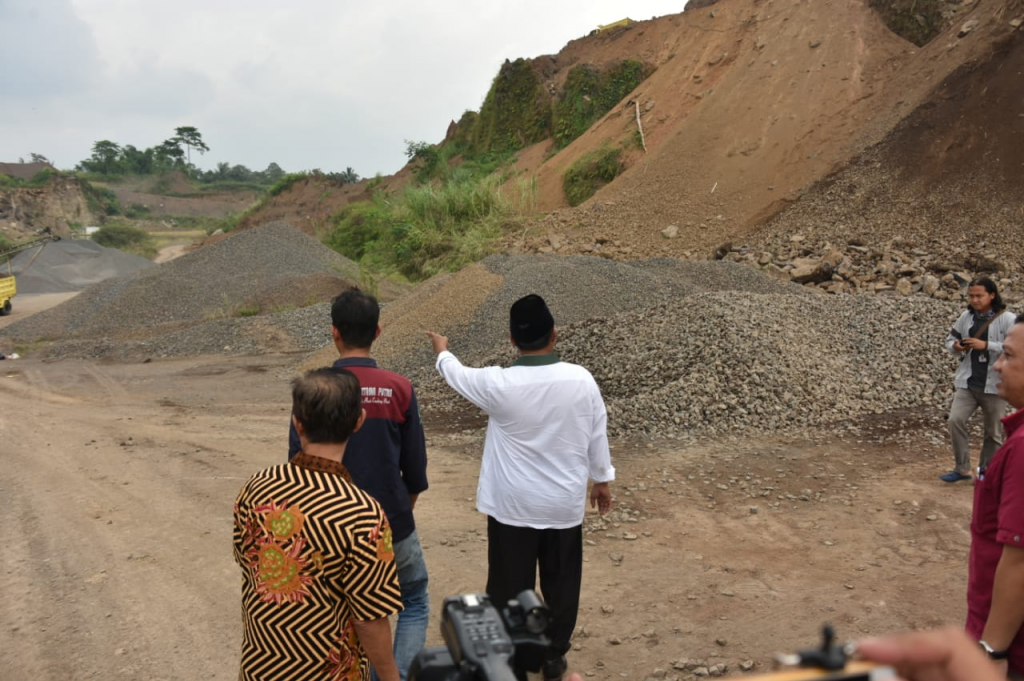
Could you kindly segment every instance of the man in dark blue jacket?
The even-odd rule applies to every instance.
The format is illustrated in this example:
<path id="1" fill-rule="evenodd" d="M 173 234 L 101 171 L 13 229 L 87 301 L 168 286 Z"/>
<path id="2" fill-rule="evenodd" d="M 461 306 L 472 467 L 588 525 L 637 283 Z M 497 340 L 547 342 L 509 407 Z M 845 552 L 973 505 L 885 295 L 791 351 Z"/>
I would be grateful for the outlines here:
<path id="1" fill-rule="evenodd" d="M 376 499 L 382 507 L 390 524 L 404 611 L 399 616 L 394 638 L 394 655 L 403 681 L 413 659 L 424 646 L 429 614 L 428 577 L 421 546 L 416 532 L 413 511 L 418 495 L 427 489 L 425 439 L 415 393 L 410 381 L 403 376 L 379 368 L 370 355 L 372 342 L 380 335 L 379 306 L 374 297 L 356 289 L 349 289 L 332 301 L 332 337 L 340 356 L 333 367 L 346 369 L 356 375 L 361 386 L 362 405 L 367 415 L 363 428 L 350 437 L 343 461 L 355 484 Z M 300 450 L 299 438 L 292 425 L 289 440 L 289 459 Z"/>

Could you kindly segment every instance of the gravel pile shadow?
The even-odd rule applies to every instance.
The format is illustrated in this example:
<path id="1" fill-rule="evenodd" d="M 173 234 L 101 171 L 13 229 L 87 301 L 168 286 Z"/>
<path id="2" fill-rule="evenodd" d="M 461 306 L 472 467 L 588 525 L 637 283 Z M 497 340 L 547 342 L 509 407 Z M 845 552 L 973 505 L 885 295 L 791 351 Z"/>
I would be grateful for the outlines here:
<path id="1" fill-rule="evenodd" d="M 20 253 L 13 257 L 10 264 L 17 281 L 18 291 L 22 294 L 40 294 L 79 291 L 103 281 L 157 266 L 153 262 L 143 257 L 99 245 L 89 239 L 50 242 Z"/>
<path id="2" fill-rule="evenodd" d="M 282 291 L 295 291 L 294 305 L 308 305 L 308 283 L 320 292 L 324 287 L 323 275 L 336 276 L 339 290 L 358 277 L 358 265 L 284 223 L 271 223 L 250 230 L 161 265 L 102 282 L 89 288 L 70 301 L 5 328 L 2 335 L 19 341 L 86 339 L 108 342 L 136 341 L 176 332 L 212 321 L 260 312 L 261 301 L 270 300 L 281 307 L 286 303 L 277 296 Z M 202 337 L 187 345 L 197 347 L 210 345 Z M 176 354 L 190 354 L 184 347 Z"/>

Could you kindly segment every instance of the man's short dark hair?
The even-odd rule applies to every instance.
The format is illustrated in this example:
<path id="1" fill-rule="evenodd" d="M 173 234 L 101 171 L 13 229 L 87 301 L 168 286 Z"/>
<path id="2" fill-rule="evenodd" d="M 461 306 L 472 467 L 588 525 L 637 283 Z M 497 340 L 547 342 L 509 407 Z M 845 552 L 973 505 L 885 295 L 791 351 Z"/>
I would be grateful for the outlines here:
<path id="1" fill-rule="evenodd" d="M 380 313 L 379 305 L 375 297 L 356 288 L 350 288 L 333 299 L 331 310 L 332 325 L 336 328 L 346 347 L 353 348 L 369 348 L 375 339 Z"/>
<path id="2" fill-rule="evenodd" d="M 339 368 L 325 368 L 310 371 L 292 381 L 292 412 L 303 428 L 307 442 L 315 443 L 329 443 L 338 444 L 346 442 L 354 431 L 361 413 L 361 387 L 355 375 L 347 370 Z"/>

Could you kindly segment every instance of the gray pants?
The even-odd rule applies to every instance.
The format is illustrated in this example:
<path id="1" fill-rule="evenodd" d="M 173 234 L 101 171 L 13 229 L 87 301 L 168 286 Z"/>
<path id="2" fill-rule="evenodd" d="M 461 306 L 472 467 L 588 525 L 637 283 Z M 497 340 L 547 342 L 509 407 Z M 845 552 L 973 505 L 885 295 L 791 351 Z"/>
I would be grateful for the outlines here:
<path id="1" fill-rule="evenodd" d="M 987 394 L 982 391 L 958 388 L 955 392 L 949 415 L 949 427 L 954 453 L 956 470 L 962 474 L 970 475 L 972 471 L 968 438 L 968 421 L 978 407 L 981 407 L 984 418 L 984 438 L 979 466 L 986 466 L 994 454 L 1004 441 L 1004 433 L 1000 421 L 1006 412 L 1007 402 L 997 395 Z"/>

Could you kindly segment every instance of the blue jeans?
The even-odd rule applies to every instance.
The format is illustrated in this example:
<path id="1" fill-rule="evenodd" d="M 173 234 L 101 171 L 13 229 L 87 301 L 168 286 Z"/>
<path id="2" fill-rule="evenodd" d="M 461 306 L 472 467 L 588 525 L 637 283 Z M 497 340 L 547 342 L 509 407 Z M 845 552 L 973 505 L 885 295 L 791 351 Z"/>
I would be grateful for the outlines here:
<path id="1" fill-rule="evenodd" d="M 394 655 L 402 681 L 406 679 L 410 665 L 415 657 L 424 648 L 429 617 L 428 576 L 421 546 L 415 530 L 411 535 L 394 544 L 395 559 L 404 610 L 399 615 L 394 637 Z M 378 681 L 378 677 L 375 670 L 371 678 Z"/>

